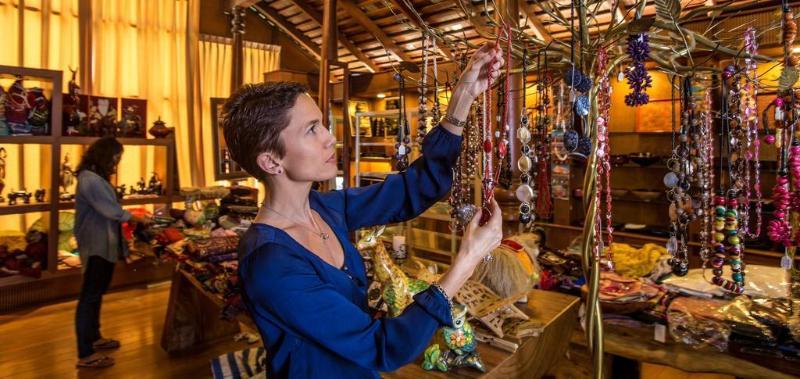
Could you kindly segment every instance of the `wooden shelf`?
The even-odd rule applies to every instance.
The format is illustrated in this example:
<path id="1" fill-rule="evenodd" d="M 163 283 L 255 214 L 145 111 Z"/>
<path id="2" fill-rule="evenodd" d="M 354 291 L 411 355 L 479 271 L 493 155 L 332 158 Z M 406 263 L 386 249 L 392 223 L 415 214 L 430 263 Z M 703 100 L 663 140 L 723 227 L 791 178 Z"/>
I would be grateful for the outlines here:
<path id="1" fill-rule="evenodd" d="M 362 156 L 360 159 L 361 162 L 389 162 L 393 159 L 389 157 L 378 157 L 366 156 Z"/>
<path id="2" fill-rule="evenodd" d="M 21 214 L 28 213 L 41 212 L 45 212 L 50 211 L 50 203 L 36 203 L 26 204 L 8 205 L 7 200 L 4 203 L 0 203 L 0 215 Z"/>
<path id="3" fill-rule="evenodd" d="M 418 218 L 430 219 L 434 220 L 450 222 L 451 220 L 450 216 L 449 215 L 427 210 L 418 216 Z"/>
<path id="4" fill-rule="evenodd" d="M 449 251 L 442 250 L 428 247 L 424 246 L 414 245 L 413 244 L 409 246 L 410 249 L 419 250 L 431 253 L 449 256 L 453 256 L 453 254 Z"/>
<path id="5" fill-rule="evenodd" d="M 184 197 L 177 195 L 171 197 L 163 195 L 165 196 L 152 197 L 140 198 L 133 198 L 123 199 L 119 202 L 124 206 L 137 205 L 158 204 L 161 204 L 184 201 Z M 58 205 L 59 210 L 63 210 L 72 209 L 76 206 L 74 201 L 69 202 L 60 202 Z"/>
<path id="6" fill-rule="evenodd" d="M 55 141 L 55 137 L 51 136 L 28 136 L 18 135 L 16 136 L 0 136 L 0 145 L 5 144 L 51 144 Z"/>
<path id="7" fill-rule="evenodd" d="M 116 139 L 122 144 L 126 145 L 155 146 L 168 146 L 175 142 L 173 138 L 150 139 L 144 138 L 127 138 L 121 137 Z M 74 145 L 89 145 L 101 138 L 99 137 L 69 137 L 65 136 L 59 138 L 61 144 Z"/>

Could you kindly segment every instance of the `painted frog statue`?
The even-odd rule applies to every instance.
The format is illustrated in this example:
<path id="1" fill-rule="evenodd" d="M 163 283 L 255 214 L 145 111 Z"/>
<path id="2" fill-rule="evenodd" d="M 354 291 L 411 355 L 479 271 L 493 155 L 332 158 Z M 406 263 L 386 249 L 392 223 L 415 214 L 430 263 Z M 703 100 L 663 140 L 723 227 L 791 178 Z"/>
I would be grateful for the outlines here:
<path id="1" fill-rule="evenodd" d="M 444 327 L 440 329 L 442 337 L 448 350 L 441 350 L 439 344 L 435 343 L 429 346 L 424 353 L 424 360 L 421 367 L 426 370 L 432 370 L 436 369 L 440 371 L 446 372 L 453 368 L 464 367 L 472 367 L 482 372 L 485 372 L 485 366 L 477 350 L 477 343 L 475 339 L 474 331 L 470 323 L 466 320 L 467 308 L 461 304 L 454 304 L 453 313 L 453 320 L 454 328 Z"/>

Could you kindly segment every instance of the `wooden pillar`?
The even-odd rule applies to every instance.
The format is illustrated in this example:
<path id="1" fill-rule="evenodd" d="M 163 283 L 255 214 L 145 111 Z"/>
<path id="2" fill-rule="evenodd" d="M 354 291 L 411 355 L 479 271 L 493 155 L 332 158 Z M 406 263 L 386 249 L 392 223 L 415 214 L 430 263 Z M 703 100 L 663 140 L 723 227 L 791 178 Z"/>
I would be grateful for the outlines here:
<path id="1" fill-rule="evenodd" d="M 520 124 L 520 120 L 525 104 L 523 96 L 523 79 L 520 70 L 515 70 L 510 77 L 511 102 L 507 105 L 510 116 L 508 120 L 509 130 L 508 134 L 509 142 L 509 150 L 508 155 L 510 160 L 514 179 L 519 178 L 520 173 L 517 167 L 516 162 L 519 157 L 519 143 L 516 137 L 516 131 Z M 512 28 L 518 28 L 520 19 L 519 15 L 520 7 L 519 0 L 497 0 L 497 22 L 504 30 L 508 27 L 502 24 L 503 21 L 511 23 Z M 518 61 L 512 55 L 512 59 L 504 63 L 512 69 L 518 66 Z M 503 51 L 506 56 L 508 52 L 506 50 L 507 42 L 501 41 Z M 498 30 L 498 33 L 506 33 L 502 30 Z M 500 80 L 505 80 L 502 76 Z M 504 94 L 497 94 L 501 96 Z"/>
<path id="2" fill-rule="evenodd" d="M 227 14 L 231 16 L 231 30 L 233 42 L 232 47 L 232 65 L 231 88 L 231 94 L 232 94 L 241 87 L 244 81 L 243 76 L 243 63 L 244 59 L 243 42 L 243 35 L 245 31 L 245 23 L 244 18 L 246 11 L 244 7 L 233 5 L 227 13 Z"/>
<path id="3" fill-rule="evenodd" d="M 337 7 L 337 0 L 325 0 L 323 6 L 322 40 L 319 85 L 319 106 L 323 116 L 323 125 L 329 128 L 330 96 L 330 65 L 338 60 L 338 31 L 336 25 L 337 17 L 336 13 Z"/>

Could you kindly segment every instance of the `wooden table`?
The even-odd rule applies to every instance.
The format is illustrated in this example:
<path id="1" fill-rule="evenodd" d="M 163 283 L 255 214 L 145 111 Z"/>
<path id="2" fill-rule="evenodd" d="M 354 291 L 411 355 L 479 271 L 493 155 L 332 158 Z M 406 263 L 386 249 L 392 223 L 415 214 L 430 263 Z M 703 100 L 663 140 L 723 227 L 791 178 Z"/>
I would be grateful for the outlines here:
<path id="1" fill-rule="evenodd" d="M 524 339 L 515 353 L 510 353 L 479 342 L 478 349 L 487 368 L 487 373 L 482 373 L 473 369 L 456 369 L 448 373 L 434 371 L 428 372 L 421 369 L 422 355 L 417 361 L 394 372 L 384 374 L 384 378 L 418 378 L 422 377 L 451 378 L 509 378 L 522 377 L 529 378 L 540 377 L 563 356 L 570 342 L 566 337 L 577 327 L 579 298 L 554 292 L 535 290 L 528 295 L 529 303 L 518 306 L 533 319 L 542 322 L 543 330 L 539 336 Z M 245 314 L 240 314 L 235 322 L 219 319 L 220 311 L 224 305 L 220 299 L 204 290 L 203 286 L 190 274 L 177 269 L 173 276 L 169 302 L 161 342 L 162 348 L 169 353 L 178 353 L 199 345 L 221 338 L 231 336 L 240 331 L 239 322 L 255 330 L 255 326 L 251 318 Z"/>
<path id="2" fill-rule="evenodd" d="M 697 349 L 677 341 L 668 340 L 665 344 L 654 340 L 654 327 L 633 328 L 611 325 L 605 325 L 605 334 L 604 347 L 606 353 L 638 361 L 670 366 L 685 371 L 724 374 L 742 378 L 757 378 L 772 379 L 795 378 L 794 376 L 781 372 L 779 367 L 765 367 L 757 364 L 708 347 Z M 585 338 L 581 330 L 575 330 L 572 336 L 572 344 L 586 347 Z"/>
<path id="3" fill-rule="evenodd" d="M 238 322 L 221 319 L 220 314 L 224 304 L 222 300 L 205 290 L 202 285 L 189 273 L 176 269 L 173 274 L 171 287 L 164 326 L 162 331 L 161 346 L 168 353 L 178 353 L 193 347 L 222 338 L 232 336 L 240 331 L 239 321 L 255 327 L 249 316 L 240 315 L 236 318 Z"/>
<path id="4" fill-rule="evenodd" d="M 544 325 L 542 333 L 538 336 L 524 339 L 515 353 L 510 353 L 482 343 L 478 344 L 478 349 L 487 369 L 485 373 L 469 368 L 459 368 L 446 373 L 435 371 L 426 371 L 421 368 L 422 356 L 415 362 L 392 373 L 384 373 L 382 377 L 395 379 L 439 378 L 535 378 L 543 376 L 564 354 L 569 344 L 569 338 L 565 338 L 577 327 L 579 298 L 555 292 L 535 290 L 528 294 L 529 303 L 518 306 L 533 319 L 539 321 Z"/>

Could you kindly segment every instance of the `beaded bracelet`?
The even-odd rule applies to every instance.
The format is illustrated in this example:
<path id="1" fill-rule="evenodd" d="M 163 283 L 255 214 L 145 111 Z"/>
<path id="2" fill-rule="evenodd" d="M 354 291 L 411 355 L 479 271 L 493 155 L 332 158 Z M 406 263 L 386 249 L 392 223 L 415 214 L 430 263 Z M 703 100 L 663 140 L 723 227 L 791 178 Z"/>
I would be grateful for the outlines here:
<path id="1" fill-rule="evenodd" d="M 431 284 L 431 287 L 437 290 L 446 300 L 451 314 L 452 314 L 454 307 L 453 303 L 451 299 L 447 294 L 445 290 L 439 285 L 440 284 L 435 282 Z"/>

